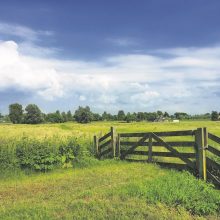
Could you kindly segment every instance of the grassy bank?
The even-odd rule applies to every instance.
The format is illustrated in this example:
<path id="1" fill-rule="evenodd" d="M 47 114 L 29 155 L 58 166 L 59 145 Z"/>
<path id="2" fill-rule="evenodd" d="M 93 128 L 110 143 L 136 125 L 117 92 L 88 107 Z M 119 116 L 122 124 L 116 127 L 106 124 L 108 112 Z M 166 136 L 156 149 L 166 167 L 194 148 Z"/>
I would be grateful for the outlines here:
<path id="1" fill-rule="evenodd" d="M 105 161 L 94 164 L 88 168 L 63 169 L 54 171 L 47 174 L 33 174 L 30 176 L 22 176 L 15 180 L 8 180 L 0 181 L 0 219 L 133 219 L 201 219 L 205 218 L 210 219 L 219 219 L 220 192 L 215 190 L 210 186 L 196 179 L 188 173 L 183 173 L 162 169 L 154 165 L 135 163 L 130 163 L 115 161 Z"/>

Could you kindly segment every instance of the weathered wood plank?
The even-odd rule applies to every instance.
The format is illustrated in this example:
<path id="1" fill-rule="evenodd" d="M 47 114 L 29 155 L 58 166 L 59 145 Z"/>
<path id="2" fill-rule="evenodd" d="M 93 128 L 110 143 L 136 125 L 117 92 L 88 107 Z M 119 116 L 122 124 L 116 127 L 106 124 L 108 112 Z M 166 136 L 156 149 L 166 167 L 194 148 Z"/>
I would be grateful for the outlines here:
<path id="1" fill-rule="evenodd" d="M 152 156 L 164 157 L 168 157 L 179 158 L 180 156 L 186 158 L 195 158 L 195 153 L 179 153 L 178 156 L 177 156 L 170 152 L 152 152 Z M 128 155 L 141 155 L 148 156 L 149 151 L 134 151 L 130 154 Z M 125 152 L 127 151 L 123 151 L 121 152 Z"/>
<path id="2" fill-rule="evenodd" d="M 157 135 L 158 136 L 162 136 L 160 137 L 165 136 L 190 136 L 194 135 L 194 130 L 185 130 L 183 131 L 176 131 L 160 132 L 155 132 L 153 133 Z M 140 132 L 138 133 L 120 133 L 121 137 L 142 137 L 146 134 L 150 134 L 152 132 Z"/>
<path id="3" fill-rule="evenodd" d="M 152 162 L 152 156 L 153 144 L 152 135 L 150 135 L 149 138 L 148 152 L 148 161 L 149 163 Z"/>
<path id="4" fill-rule="evenodd" d="M 113 159 L 115 157 L 116 147 L 115 131 L 115 130 L 112 126 L 111 128 L 111 133 L 110 131 L 111 135 L 111 140 L 112 154 Z"/>
<path id="5" fill-rule="evenodd" d="M 97 139 L 97 136 L 94 136 L 94 145 L 96 153 L 96 156 L 99 157 L 99 147 Z"/>
<path id="6" fill-rule="evenodd" d="M 128 154 L 129 154 L 133 152 L 135 148 L 137 148 L 140 144 L 140 143 L 144 142 L 148 137 L 149 139 L 149 134 L 147 134 L 149 133 L 145 134 L 145 136 L 141 138 L 138 142 L 131 146 L 131 148 L 126 151 L 126 153 L 121 154 L 121 159 L 124 159 L 127 153 Z"/>
<path id="7" fill-rule="evenodd" d="M 194 169 L 194 165 L 191 160 L 190 160 L 186 158 L 181 156 L 177 150 L 173 148 L 168 144 L 161 139 L 161 138 L 156 135 L 157 134 L 152 133 L 152 137 L 158 142 L 160 143 L 164 146 L 177 157 L 179 158 L 187 164 L 189 164 L 187 165 Z"/>
<path id="8" fill-rule="evenodd" d="M 195 143 L 194 141 L 178 141 L 174 142 L 165 142 L 171 146 L 180 147 L 194 147 Z M 135 144 L 136 143 L 138 142 L 132 141 L 121 141 L 120 143 L 121 145 L 125 145 L 130 146 Z M 156 147 L 160 147 L 161 145 L 161 143 L 156 142 L 152 142 L 152 144 L 155 148 L 156 145 Z M 149 142 L 143 142 L 138 146 L 149 146 Z"/>
<path id="9" fill-rule="evenodd" d="M 100 153 L 100 157 L 108 154 L 112 152 L 112 150 L 113 149 L 109 148 L 104 151 Z"/>
<path id="10" fill-rule="evenodd" d="M 111 132 L 108 133 L 104 135 L 104 136 L 99 139 L 99 143 L 111 136 Z"/>
<path id="11" fill-rule="evenodd" d="M 210 145 L 209 145 L 207 149 L 208 151 L 220 157 L 220 151 L 219 150 L 215 148 Z"/>
<path id="12" fill-rule="evenodd" d="M 219 164 L 213 160 L 208 157 L 206 159 L 208 168 L 213 168 L 219 170 L 220 170 L 220 164 Z"/>
<path id="13" fill-rule="evenodd" d="M 102 149 L 107 146 L 111 144 L 111 140 L 108 140 L 108 141 L 100 145 L 99 148 Z"/>
<path id="14" fill-rule="evenodd" d="M 215 142 L 218 142 L 216 143 L 220 144 L 220 137 L 217 136 L 213 134 L 209 133 L 208 134 L 208 138 Z"/>

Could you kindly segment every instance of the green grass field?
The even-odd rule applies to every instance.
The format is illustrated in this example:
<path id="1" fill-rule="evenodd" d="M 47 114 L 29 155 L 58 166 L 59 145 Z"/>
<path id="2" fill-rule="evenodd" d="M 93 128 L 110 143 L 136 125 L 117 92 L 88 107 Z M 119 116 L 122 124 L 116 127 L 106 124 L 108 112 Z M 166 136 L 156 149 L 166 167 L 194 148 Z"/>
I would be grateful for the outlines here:
<path id="1" fill-rule="evenodd" d="M 1 176 L 0 185 L 0 219 L 220 219 L 220 191 L 215 189 L 210 185 L 198 180 L 190 174 L 161 168 L 153 164 L 141 163 L 131 163 L 114 160 L 99 161 L 90 156 L 82 159 L 78 158 L 71 168 L 65 169 L 57 168 L 45 173 L 39 172 L 32 172 L 22 171 L 15 169 L 5 176 Z M 110 126 L 114 126 L 118 132 L 164 131 L 195 129 L 199 127 L 207 127 L 210 132 L 220 136 L 220 123 L 216 122 L 202 121 L 189 121 L 177 123 L 136 123 L 102 122 L 87 124 L 68 123 L 62 124 L 24 125 L 0 124 L 0 146 L 15 147 L 24 136 L 44 142 L 45 138 L 50 139 L 52 144 L 58 144 L 71 137 L 76 137 L 82 147 L 92 140 L 93 135 L 99 135 L 104 134 L 109 131 Z M 92 141 L 89 146 L 92 147 Z"/>

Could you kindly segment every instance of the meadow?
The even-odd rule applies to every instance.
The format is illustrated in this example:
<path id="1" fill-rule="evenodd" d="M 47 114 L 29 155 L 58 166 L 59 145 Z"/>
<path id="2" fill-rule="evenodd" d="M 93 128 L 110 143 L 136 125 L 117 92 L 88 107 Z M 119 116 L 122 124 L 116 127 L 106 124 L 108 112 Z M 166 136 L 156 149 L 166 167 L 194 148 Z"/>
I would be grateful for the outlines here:
<path id="1" fill-rule="evenodd" d="M 208 121 L 182 121 L 178 123 L 165 122 L 157 123 L 137 122 L 133 123 L 111 122 L 96 122 L 88 124 L 68 123 L 58 124 L 24 125 L 0 124 L 0 219 L 133 219 L 220 219 L 220 192 L 211 185 L 197 179 L 188 172 L 182 172 L 161 168 L 155 164 L 139 163 L 131 163 L 115 159 L 98 161 L 94 156 L 93 143 L 93 136 L 105 134 L 112 125 L 119 132 L 164 131 L 168 131 L 195 129 L 199 127 L 207 127 L 210 132 L 220 136 L 220 123 Z"/>

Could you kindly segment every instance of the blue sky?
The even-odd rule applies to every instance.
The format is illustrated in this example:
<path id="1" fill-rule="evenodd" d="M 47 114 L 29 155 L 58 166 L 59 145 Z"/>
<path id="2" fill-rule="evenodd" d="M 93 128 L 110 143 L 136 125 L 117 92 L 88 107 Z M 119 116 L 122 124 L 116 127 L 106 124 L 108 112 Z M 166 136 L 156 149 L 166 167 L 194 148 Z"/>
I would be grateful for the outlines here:
<path id="1" fill-rule="evenodd" d="M 219 85 L 220 81 L 220 29 L 219 25 L 220 15 L 220 1 L 191 0 L 141 0 L 137 1 L 125 0 L 109 1 L 105 0 L 57 1 L 48 0 L 28 1 L 23 0 L 17 1 L 7 0 L 9 1 L 0 1 L 0 112 L 7 113 L 8 103 L 19 102 L 25 106 L 29 103 L 37 103 L 43 111 L 48 112 L 58 109 L 63 110 L 74 109 L 81 105 L 90 105 L 93 111 L 101 112 L 105 110 L 115 113 L 120 109 L 128 111 L 154 111 L 158 109 L 171 112 L 182 111 L 193 113 L 201 113 L 216 110 L 220 111 L 219 103 L 220 99 Z"/>

